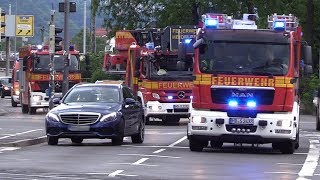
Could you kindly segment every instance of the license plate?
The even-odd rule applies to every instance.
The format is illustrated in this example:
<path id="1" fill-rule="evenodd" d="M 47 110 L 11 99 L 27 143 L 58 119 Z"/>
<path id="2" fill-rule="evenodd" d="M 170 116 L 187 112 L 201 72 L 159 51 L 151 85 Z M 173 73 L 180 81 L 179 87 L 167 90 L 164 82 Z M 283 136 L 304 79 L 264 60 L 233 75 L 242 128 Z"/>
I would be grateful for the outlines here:
<path id="1" fill-rule="evenodd" d="M 176 109 L 189 109 L 189 105 L 173 105 L 173 108 Z"/>
<path id="2" fill-rule="evenodd" d="M 67 128 L 71 131 L 89 131 L 90 130 L 90 126 L 83 126 L 71 125 Z"/>
<path id="3" fill-rule="evenodd" d="M 229 120 L 229 124 L 244 124 L 253 125 L 254 123 L 254 119 L 252 118 L 230 118 Z"/>

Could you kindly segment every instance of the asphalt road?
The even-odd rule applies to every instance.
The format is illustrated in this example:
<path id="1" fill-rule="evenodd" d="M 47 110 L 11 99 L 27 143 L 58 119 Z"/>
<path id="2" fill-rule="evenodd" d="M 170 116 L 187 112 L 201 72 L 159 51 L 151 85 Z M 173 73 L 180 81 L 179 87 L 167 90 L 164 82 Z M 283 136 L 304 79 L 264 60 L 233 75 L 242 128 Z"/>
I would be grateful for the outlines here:
<path id="1" fill-rule="evenodd" d="M 44 120 L 45 112 L 39 109 L 36 115 L 22 115 L 20 107 L 14 108 L 10 106 L 10 100 L 8 96 L 6 99 L 0 99 L 0 108 L 4 109 L 7 113 L 0 117 L 0 179 L 115 179 L 190 179 L 285 179 L 320 179 L 320 169 L 318 163 L 320 153 L 319 132 L 315 131 L 315 116 L 302 116 L 301 126 L 300 147 L 293 155 L 284 155 L 277 151 L 273 151 L 270 144 L 254 147 L 250 145 L 236 146 L 232 144 L 224 144 L 223 149 L 215 149 L 207 148 L 202 152 L 191 152 L 188 147 L 188 141 L 186 137 L 186 128 L 187 118 L 178 125 L 164 126 L 156 122 L 146 128 L 145 143 L 138 145 L 132 144 L 130 138 L 126 138 L 123 146 L 112 146 L 110 140 L 86 140 L 80 145 L 72 144 L 69 139 L 61 139 L 58 146 L 49 146 L 33 139 L 44 139 Z M 18 142 L 33 142 L 37 144 L 31 146 L 27 143 L 16 143 Z"/>

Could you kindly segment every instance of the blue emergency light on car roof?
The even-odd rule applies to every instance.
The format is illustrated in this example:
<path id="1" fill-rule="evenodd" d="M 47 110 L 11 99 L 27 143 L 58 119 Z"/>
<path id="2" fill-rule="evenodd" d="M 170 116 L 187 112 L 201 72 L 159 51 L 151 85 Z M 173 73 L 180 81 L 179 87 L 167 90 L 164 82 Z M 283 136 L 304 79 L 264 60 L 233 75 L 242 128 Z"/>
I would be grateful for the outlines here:
<path id="1" fill-rule="evenodd" d="M 284 21 L 274 21 L 273 24 L 273 29 L 276 31 L 285 31 L 286 29 L 286 22 Z"/>
<path id="2" fill-rule="evenodd" d="M 219 25 L 219 20 L 217 19 L 205 19 L 205 24 L 204 22 L 205 26 L 205 27 L 213 29 L 217 29 Z"/>

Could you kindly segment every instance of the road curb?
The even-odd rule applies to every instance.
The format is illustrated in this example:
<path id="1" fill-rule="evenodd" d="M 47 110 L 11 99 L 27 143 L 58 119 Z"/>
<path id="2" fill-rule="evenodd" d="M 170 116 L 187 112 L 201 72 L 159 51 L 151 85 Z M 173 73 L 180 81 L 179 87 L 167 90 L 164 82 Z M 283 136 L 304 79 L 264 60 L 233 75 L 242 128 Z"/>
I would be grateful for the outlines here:
<path id="1" fill-rule="evenodd" d="M 0 147 L 22 147 L 34 145 L 43 143 L 47 141 L 47 137 L 45 136 L 41 136 L 43 137 L 40 137 L 32 139 L 25 139 L 21 140 L 8 143 L 4 143 L 0 144 Z"/>

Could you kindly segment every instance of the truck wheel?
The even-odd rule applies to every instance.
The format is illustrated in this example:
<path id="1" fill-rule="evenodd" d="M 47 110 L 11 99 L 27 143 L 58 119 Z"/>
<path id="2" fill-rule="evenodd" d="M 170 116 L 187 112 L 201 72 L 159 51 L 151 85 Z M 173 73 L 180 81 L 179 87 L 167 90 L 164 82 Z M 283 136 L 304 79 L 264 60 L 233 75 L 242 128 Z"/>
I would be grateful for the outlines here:
<path id="1" fill-rule="evenodd" d="M 223 142 L 215 141 L 211 140 L 210 142 L 210 146 L 213 148 L 222 148 L 223 144 Z"/>
<path id="2" fill-rule="evenodd" d="M 12 107 L 17 107 L 17 104 L 13 99 L 11 96 L 11 103 Z"/>
<path id="3" fill-rule="evenodd" d="M 320 118 L 319 115 L 320 117 L 319 109 L 319 105 L 317 105 L 316 114 L 316 130 L 320 131 Z"/>
<path id="4" fill-rule="evenodd" d="M 208 142 L 204 142 L 198 141 L 193 138 L 192 139 L 192 135 L 189 140 L 189 147 L 191 151 L 200 152 L 204 149 L 203 148 L 207 146 L 208 144 Z"/>
<path id="5" fill-rule="evenodd" d="M 27 113 L 29 112 L 29 109 L 27 105 L 21 104 L 22 109 L 22 113 L 26 114 Z"/>
<path id="6" fill-rule="evenodd" d="M 281 143 L 272 143 L 272 148 L 275 150 L 279 150 L 281 145 L 279 144 Z"/>
<path id="7" fill-rule="evenodd" d="M 293 153 L 295 149 L 295 142 L 291 140 L 286 141 L 288 142 L 284 142 L 280 144 L 280 147 L 279 147 L 282 154 L 293 154 Z"/>
<path id="8" fill-rule="evenodd" d="M 296 135 L 296 140 L 293 142 L 295 143 L 294 148 L 297 149 L 299 148 L 299 129 Z"/>
<path id="9" fill-rule="evenodd" d="M 57 145 L 58 143 L 58 138 L 56 137 L 47 136 L 47 141 L 48 145 Z"/>

